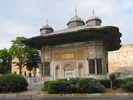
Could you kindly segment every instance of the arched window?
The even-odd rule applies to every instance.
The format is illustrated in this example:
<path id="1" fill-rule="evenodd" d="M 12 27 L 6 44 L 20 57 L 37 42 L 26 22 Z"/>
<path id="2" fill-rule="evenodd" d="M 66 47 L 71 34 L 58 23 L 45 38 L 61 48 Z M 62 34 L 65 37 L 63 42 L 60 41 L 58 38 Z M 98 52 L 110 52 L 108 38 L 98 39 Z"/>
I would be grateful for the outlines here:
<path id="1" fill-rule="evenodd" d="M 83 63 L 79 63 L 78 66 L 78 77 L 82 77 L 83 73 Z"/>
<path id="2" fill-rule="evenodd" d="M 55 72 L 56 71 L 55 75 L 56 73 L 56 79 L 58 79 L 60 75 L 60 73 L 59 66 L 57 64 L 56 68 Z"/>

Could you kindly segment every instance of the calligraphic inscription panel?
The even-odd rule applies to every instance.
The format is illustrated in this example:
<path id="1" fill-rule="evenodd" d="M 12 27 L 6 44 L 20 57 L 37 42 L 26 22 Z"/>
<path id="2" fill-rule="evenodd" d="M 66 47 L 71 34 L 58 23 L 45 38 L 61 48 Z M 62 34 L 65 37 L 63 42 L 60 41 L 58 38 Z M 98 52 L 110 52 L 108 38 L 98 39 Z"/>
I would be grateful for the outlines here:
<path id="1" fill-rule="evenodd" d="M 60 58 L 60 52 L 56 52 L 55 54 L 54 52 L 54 61 L 60 61 L 61 56 Z"/>
<path id="2" fill-rule="evenodd" d="M 62 53 L 62 60 L 71 60 L 75 59 L 75 52 L 69 52 L 65 53 Z"/>
<path id="3" fill-rule="evenodd" d="M 83 60 L 84 58 L 84 50 L 77 50 L 77 60 Z"/>

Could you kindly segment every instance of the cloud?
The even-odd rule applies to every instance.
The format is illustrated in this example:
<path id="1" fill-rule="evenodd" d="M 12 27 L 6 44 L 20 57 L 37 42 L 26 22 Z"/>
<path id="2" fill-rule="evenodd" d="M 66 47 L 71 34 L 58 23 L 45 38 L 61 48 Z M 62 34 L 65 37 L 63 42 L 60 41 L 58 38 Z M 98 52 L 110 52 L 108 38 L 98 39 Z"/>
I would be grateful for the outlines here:
<path id="1" fill-rule="evenodd" d="M 16 37 L 20 36 L 24 36 L 30 38 L 32 35 L 33 37 L 35 33 L 31 30 L 36 28 L 32 27 L 34 26 L 30 26 L 17 22 L 5 20 L 0 20 L 0 24 L 1 22 L 0 26 L 1 30 L 0 31 L 2 39 L 1 37 L 0 42 L 0 48 L 2 49 L 3 48 L 7 48 L 5 47 L 9 48 L 11 45 L 11 40 L 15 40 L 16 38 Z"/>
<path id="2" fill-rule="evenodd" d="M 71 0 L 22 0 L 16 1 L 14 0 L 15 4 L 13 3 L 14 5 L 18 5 L 14 7 L 16 8 L 10 7 L 11 4 L 9 4 L 5 7 L 6 6 L 1 6 L 5 8 L 2 8 L 4 9 L 8 8 L 9 9 L 5 11 L 7 12 L 1 12 L 0 21 L 0 29 L 1 36 L 0 43 L 0 48 L 7 47 L 11 45 L 10 41 L 16 38 L 16 36 L 23 36 L 29 38 L 40 34 L 39 29 L 46 24 L 46 19 L 48 18 L 49 23 L 48 24 L 53 27 L 55 31 L 67 28 L 67 24 L 68 22 L 74 15 L 75 5 L 77 8 L 77 12 L 78 16 L 84 20 L 85 23 L 92 15 L 92 9 L 94 9 L 95 15 L 102 19 L 102 26 L 117 26 L 122 34 L 123 35 L 121 39 L 123 44 L 131 44 L 133 43 L 132 38 L 133 37 L 132 33 L 133 29 L 132 30 L 133 22 L 133 0 L 75 0 L 77 1 Z"/>

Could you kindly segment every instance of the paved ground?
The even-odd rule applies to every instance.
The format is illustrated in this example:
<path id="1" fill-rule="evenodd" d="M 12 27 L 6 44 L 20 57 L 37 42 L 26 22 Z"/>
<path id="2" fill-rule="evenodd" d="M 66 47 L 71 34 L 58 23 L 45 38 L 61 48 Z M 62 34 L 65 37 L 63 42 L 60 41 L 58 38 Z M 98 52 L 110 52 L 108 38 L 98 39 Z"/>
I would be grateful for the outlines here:
<path id="1" fill-rule="evenodd" d="M 43 87 L 43 84 L 29 84 L 28 89 L 27 87 L 28 90 L 24 92 L 21 92 L 21 94 L 36 94 L 40 92 L 41 92 L 41 88 Z"/>

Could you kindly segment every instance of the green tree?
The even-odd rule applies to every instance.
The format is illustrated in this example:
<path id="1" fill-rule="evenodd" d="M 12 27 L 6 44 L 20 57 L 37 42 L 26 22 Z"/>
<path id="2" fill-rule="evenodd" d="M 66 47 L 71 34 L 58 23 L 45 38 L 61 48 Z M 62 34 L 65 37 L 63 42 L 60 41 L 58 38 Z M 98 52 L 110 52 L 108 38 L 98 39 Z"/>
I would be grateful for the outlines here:
<path id="1" fill-rule="evenodd" d="M 12 55 L 12 59 L 17 58 L 18 60 L 18 62 L 13 62 L 13 64 L 16 64 L 14 65 L 19 67 L 19 72 L 20 76 L 22 73 L 22 69 L 26 64 L 27 69 L 29 70 L 33 68 L 33 67 L 36 68 L 36 64 L 35 61 L 40 61 L 37 59 L 39 59 L 38 55 L 39 55 L 38 51 L 35 49 L 29 47 L 22 43 L 21 41 L 25 39 L 25 37 L 16 37 L 16 40 L 12 40 L 11 43 L 12 41 L 12 46 L 10 48 L 10 54 Z M 34 61 L 34 66 L 32 63 L 32 68 L 29 67 L 31 67 L 30 62 L 32 61 L 33 62 Z M 33 53 L 35 57 L 33 57 L 32 58 Z M 35 60 L 32 59 L 34 58 Z"/>
<path id="2" fill-rule="evenodd" d="M 11 43 L 12 41 L 12 45 L 9 50 L 10 50 L 10 54 L 12 55 L 12 59 L 17 58 L 18 60 L 18 62 L 14 61 L 16 62 L 13 62 L 14 65 L 19 67 L 19 73 L 21 76 L 22 72 L 21 71 L 22 69 L 25 65 L 25 63 L 27 56 L 28 53 L 27 53 L 30 49 L 30 48 L 21 42 L 21 41 L 25 39 L 25 37 L 16 37 L 16 40 L 12 40 Z"/>
<path id="3" fill-rule="evenodd" d="M 33 49 L 31 49 L 28 54 L 26 64 L 25 63 L 27 70 L 29 70 L 30 71 L 30 75 L 31 75 L 31 70 L 34 68 L 38 68 L 40 63 L 41 63 L 41 58 L 40 60 L 39 52 L 37 50 Z"/>
<path id="4" fill-rule="evenodd" d="M 0 65 L 0 74 L 4 74 L 8 72 L 11 72 L 11 56 L 8 49 L 4 48 L 5 49 L 0 50 L 0 59 L 4 60 L 3 61 Z"/>
<path id="5" fill-rule="evenodd" d="M 112 85 L 114 80 L 116 79 L 116 75 L 113 73 L 109 75 L 110 81 L 111 79 L 110 89 L 112 89 Z"/>

